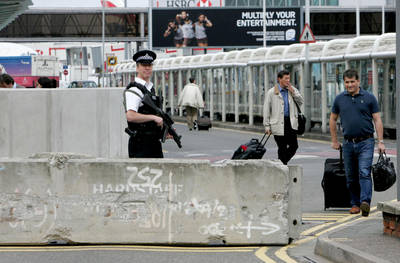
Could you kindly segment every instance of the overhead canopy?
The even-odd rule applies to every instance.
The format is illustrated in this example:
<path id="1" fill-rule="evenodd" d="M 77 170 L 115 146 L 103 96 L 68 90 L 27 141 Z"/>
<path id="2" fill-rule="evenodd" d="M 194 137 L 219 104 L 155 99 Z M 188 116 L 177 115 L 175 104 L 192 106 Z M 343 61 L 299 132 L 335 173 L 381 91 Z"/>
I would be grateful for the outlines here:
<path id="1" fill-rule="evenodd" d="M 1 0 L 0 3 L 0 30 L 2 29 L 14 20 L 15 18 L 26 10 L 27 10 L 29 6 L 33 4 L 31 0 Z"/>

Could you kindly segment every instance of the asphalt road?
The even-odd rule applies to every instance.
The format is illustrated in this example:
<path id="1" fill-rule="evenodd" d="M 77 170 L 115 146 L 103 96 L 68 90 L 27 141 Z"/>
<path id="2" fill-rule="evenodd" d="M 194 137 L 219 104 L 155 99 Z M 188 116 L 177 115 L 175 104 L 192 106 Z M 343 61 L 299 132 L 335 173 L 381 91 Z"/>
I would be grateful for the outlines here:
<path id="1" fill-rule="evenodd" d="M 7 262 L 39 262 L 43 263 L 58 262 L 93 262 L 97 263 L 116 262 L 133 262 L 137 263 L 152 262 L 166 262 L 171 263 L 200 262 L 215 263 L 230 262 L 234 263 L 253 262 L 317 262 L 324 263 L 328 261 L 313 255 L 313 246 L 316 236 L 332 228 L 349 222 L 357 217 L 348 214 L 346 209 L 324 210 L 324 201 L 321 183 L 325 158 L 338 158 L 339 152 L 331 148 L 329 142 L 300 138 L 297 154 L 288 164 L 299 165 L 303 166 L 302 191 L 302 199 L 303 221 L 301 238 L 291 246 L 251 247 L 177 247 L 112 245 L 108 246 L 38 246 L 0 247 L 0 263 Z M 252 138 L 261 138 L 263 134 L 236 130 L 214 128 L 209 131 L 189 131 L 185 125 L 175 124 L 177 132 L 182 135 L 182 142 L 183 148 L 179 149 L 171 139 L 163 145 L 165 158 L 184 158 L 204 159 L 214 162 L 226 159 L 230 159 L 234 151 L 240 144 L 248 141 Z M 373 193 L 372 207 L 378 202 L 396 199 L 396 188 L 393 187 L 384 193 Z M 277 147 L 272 136 L 266 144 L 267 151 L 263 158 L 270 159 L 277 159 Z M 386 142 L 387 154 L 396 162 L 395 147 L 395 142 Z"/>

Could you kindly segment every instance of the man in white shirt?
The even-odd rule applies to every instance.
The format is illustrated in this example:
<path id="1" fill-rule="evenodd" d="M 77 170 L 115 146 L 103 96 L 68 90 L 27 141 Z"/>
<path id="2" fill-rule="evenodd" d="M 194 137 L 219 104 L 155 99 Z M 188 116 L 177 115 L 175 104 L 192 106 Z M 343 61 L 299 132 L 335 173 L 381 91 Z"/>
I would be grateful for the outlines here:
<path id="1" fill-rule="evenodd" d="M 151 99 L 159 108 L 161 103 L 160 97 L 156 96 L 153 85 L 150 81 L 152 73 L 153 62 L 156 58 L 156 54 L 149 50 L 143 50 L 136 53 L 133 57 L 133 59 L 136 63 L 137 76 L 134 82 L 129 84 L 124 93 L 124 101 L 128 126 L 128 132 L 130 136 L 128 148 L 130 158 L 163 158 L 162 148 L 160 140 L 162 135 L 161 130 L 163 126 L 163 119 L 156 115 L 152 114 L 152 110 L 141 102 L 145 93 L 151 94 Z"/>

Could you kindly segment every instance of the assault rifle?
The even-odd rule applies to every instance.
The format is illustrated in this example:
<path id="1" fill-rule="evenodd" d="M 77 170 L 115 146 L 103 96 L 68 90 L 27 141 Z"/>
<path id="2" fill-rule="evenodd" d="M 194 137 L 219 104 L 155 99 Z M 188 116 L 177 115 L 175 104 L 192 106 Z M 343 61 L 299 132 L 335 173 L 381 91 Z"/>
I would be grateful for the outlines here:
<path id="1" fill-rule="evenodd" d="M 180 140 L 182 136 L 178 135 L 172 126 L 174 122 L 168 114 L 167 114 L 158 107 L 156 105 L 151 98 L 149 94 L 145 94 L 143 97 L 142 102 L 145 105 L 149 107 L 153 110 L 154 114 L 157 115 L 163 119 L 162 139 L 161 137 L 161 139 L 163 143 L 165 142 L 167 134 L 169 133 L 173 138 L 179 148 L 183 148 Z"/>

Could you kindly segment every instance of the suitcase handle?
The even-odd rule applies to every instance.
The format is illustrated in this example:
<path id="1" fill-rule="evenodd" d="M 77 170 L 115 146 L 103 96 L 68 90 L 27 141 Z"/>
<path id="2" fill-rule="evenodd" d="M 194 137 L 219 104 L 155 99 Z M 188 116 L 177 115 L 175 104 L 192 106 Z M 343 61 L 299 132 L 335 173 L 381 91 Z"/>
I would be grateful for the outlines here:
<path id="1" fill-rule="evenodd" d="M 339 147 L 340 157 L 340 161 L 339 165 L 341 166 L 339 166 L 342 171 L 344 169 L 343 154 L 342 146 L 340 143 Z"/>
<path id="2" fill-rule="evenodd" d="M 257 149 L 262 146 L 263 147 L 264 147 L 269 139 L 269 138 L 271 135 L 271 133 L 269 134 L 264 143 L 262 143 L 267 133 L 265 132 L 261 140 L 260 141 L 258 147 L 257 145 Z"/>

